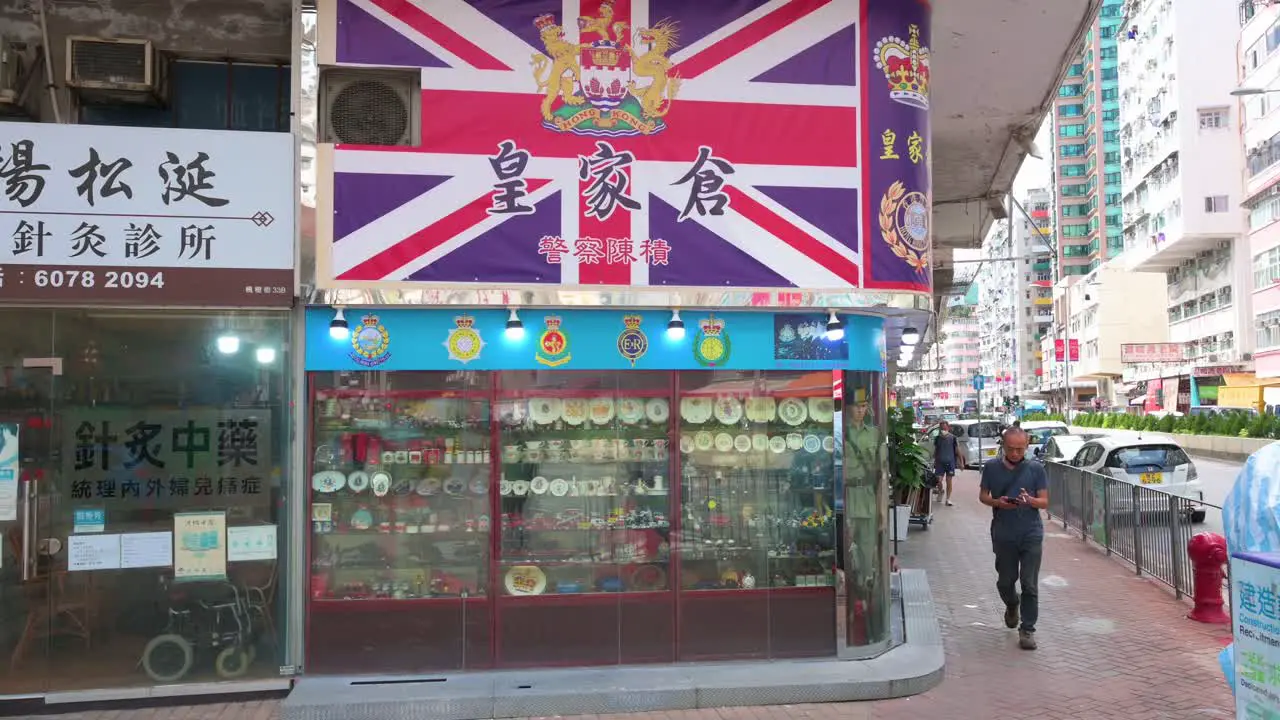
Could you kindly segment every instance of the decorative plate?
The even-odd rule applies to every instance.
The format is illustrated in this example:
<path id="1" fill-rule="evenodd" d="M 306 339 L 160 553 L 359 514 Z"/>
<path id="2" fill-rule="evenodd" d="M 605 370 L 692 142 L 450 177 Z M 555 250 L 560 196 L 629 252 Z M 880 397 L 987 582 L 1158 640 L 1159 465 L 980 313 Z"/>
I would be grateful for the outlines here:
<path id="1" fill-rule="evenodd" d="M 823 423 L 827 423 L 832 421 L 834 417 L 834 401 L 830 398 L 815 397 L 808 400 L 808 408 L 809 416 L 816 422 Z"/>
<path id="2" fill-rule="evenodd" d="M 734 439 L 729 433 L 720 433 L 715 436 L 714 443 L 715 449 L 720 452 L 727 452 L 733 449 L 734 445 Z"/>
<path id="3" fill-rule="evenodd" d="M 541 594 L 545 591 L 547 584 L 547 579 L 544 573 L 539 567 L 531 565 L 512 566 L 505 575 L 504 586 L 510 595 L 524 596 Z"/>
<path id="4" fill-rule="evenodd" d="M 591 422 L 596 425 L 606 425 L 612 422 L 615 415 L 615 404 L 612 398 L 603 397 L 592 399 L 589 404 L 589 413 Z"/>
<path id="5" fill-rule="evenodd" d="M 753 422 L 764 423 L 771 422 L 776 418 L 777 406 L 775 399 L 771 397 L 755 397 L 747 400 L 745 410 L 747 419 Z"/>
<path id="6" fill-rule="evenodd" d="M 629 589 L 633 591 L 649 591 L 665 589 L 667 581 L 667 574 L 659 565 L 647 564 L 635 568 L 630 577 Z"/>
<path id="7" fill-rule="evenodd" d="M 645 417 L 646 413 L 646 407 L 643 400 L 635 398 L 623 398 L 618 400 L 617 405 L 617 415 L 619 420 L 623 423 L 629 425 L 635 424 Z"/>
<path id="8" fill-rule="evenodd" d="M 681 435 L 680 444 L 680 452 L 687 454 L 693 452 L 695 447 L 693 438 L 687 434 Z"/>
<path id="9" fill-rule="evenodd" d="M 319 445 L 316 449 L 313 455 L 313 460 L 316 465 L 330 465 L 335 463 L 338 455 L 337 451 L 331 445 Z"/>
<path id="10" fill-rule="evenodd" d="M 530 481 L 529 488 L 532 493 L 540 495 L 544 494 L 548 491 L 550 483 L 547 478 L 540 476 L 536 476 Z"/>
<path id="11" fill-rule="evenodd" d="M 648 421 L 654 424 L 665 424 L 668 420 L 670 416 L 670 408 L 667 399 L 654 398 L 649 400 L 645 406 L 645 414 Z"/>
<path id="12" fill-rule="evenodd" d="M 756 452 L 766 452 L 769 448 L 769 437 L 763 433 L 756 433 L 751 437 L 752 449 Z"/>
<path id="13" fill-rule="evenodd" d="M 500 481 L 500 495 L 507 496 L 511 494 L 511 482 L 504 479 Z"/>
<path id="14" fill-rule="evenodd" d="M 350 525 L 352 529 L 359 530 L 367 530 L 371 528 L 373 524 L 373 517 L 369 510 L 362 508 L 353 513 L 350 519 Z"/>
<path id="15" fill-rule="evenodd" d="M 536 424 L 543 425 L 552 424 L 561 417 L 563 410 L 563 404 L 559 398 L 536 398 L 529 401 L 530 414 Z"/>
<path id="16" fill-rule="evenodd" d="M 734 449 L 740 452 L 747 452 L 751 450 L 752 446 L 752 438 L 745 434 L 739 434 L 734 439 Z"/>
<path id="17" fill-rule="evenodd" d="M 472 495 L 482 496 L 487 493 L 489 485 L 489 478 L 484 476 L 473 478 L 469 484 L 469 489 Z"/>
<path id="18" fill-rule="evenodd" d="M 769 448 L 773 453 L 778 454 L 785 452 L 787 448 L 787 444 L 786 439 L 782 436 L 773 436 L 769 438 Z"/>
<path id="19" fill-rule="evenodd" d="M 804 444 L 803 436 L 799 433 L 789 433 L 786 437 L 787 448 L 792 451 L 797 451 L 802 449 Z"/>
<path id="20" fill-rule="evenodd" d="M 511 424 L 524 424 L 529 417 L 529 402 L 522 400 L 515 400 L 508 403 L 504 409 L 503 413 L 504 419 Z"/>
<path id="21" fill-rule="evenodd" d="M 797 426 L 803 423 L 808 417 L 808 410 L 804 401 L 797 398 L 786 398 L 779 403 L 778 408 L 778 417 L 786 424 L 792 426 Z"/>
<path id="22" fill-rule="evenodd" d="M 436 478 L 425 478 L 416 484 L 415 492 L 421 496 L 431 496 L 439 493 L 441 486 L 441 481 Z"/>
<path id="23" fill-rule="evenodd" d="M 512 491 L 515 496 L 524 496 L 528 494 L 529 488 L 529 482 L 524 480 L 519 480 L 512 482 Z"/>
<path id="24" fill-rule="evenodd" d="M 805 436 L 803 443 L 804 450 L 810 453 L 817 453 L 822 447 L 821 441 L 818 436 L 810 434 L 810 435 Z"/>
<path id="25" fill-rule="evenodd" d="M 695 448 L 700 451 L 708 451 L 714 448 L 715 443 L 714 438 L 710 432 L 706 431 L 699 431 L 694 437 Z"/>
<path id="26" fill-rule="evenodd" d="M 453 496 L 458 496 L 464 494 L 468 484 L 461 478 L 450 478 L 444 481 L 443 489 L 446 494 Z"/>
<path id="27" fill-rule="evenodd" d="M 589 411 L 589 404 L 587 400 L 583 399 L 568 399 L 563 402 L 561 416 L 565 423 L 572 426 L 577 426 L 582 424 L 586 421 Z"/>
<path id="28" fill-rule="evenodd" d="M 702 397 L 689 397 L 681 400 L 681 417 L 686 421 L 693 424 L 701 424 L 707 422 L 712 416 L 714 412 L 714 404 L 710 398 Z"/>
<path id="29" fill-rule="evenodd" d="M 715 402 L 714 413 L 716 420 L 725 425 L 735 425 L 741 422 L 743 415 L 743 407 L 741 401 L 734 397 L 727 396 L 718 398 Z"/>
<path id="30" fill-rule="evenodd" d="M 370 486 L 375 496 L 379 497 L 383 497 L 387 495 L 391 487 L 392 481 L 392 477 L 386 471 L 379 471 L 372 474 L 370 480 Z"/>
<path id="31" fill-rule="evenodd" d="M 347 476 L 341 472 L 330 470 L 317 473 L 313 476 L 312 485 L 315 491 L 323 493 L 331 493 L 341 489 L 346 486 Z"/>
<path id="32" fill-rule="evenodd" d="M 368 473 L 361 471 L 354 471 L 347 476 L 346 485 L 353 493 L 360 493 L 368 489 L 370 480 Z"/>
<path id="33" fill-rule="evenodd" d="M 568 481 L 558 478 L 551 481 L 549 487 L 550 493 L 554 496 L 559 497 L 563 497 L 568 494 L 570 487 Z"/>
<path id="34" fill-rule="evenodd" d="M 834 437 L 830 436 L 827 436 L 822 439 L 822 445 L 823 449 L 827 452 L 834 452 L 835 442 Z"/>

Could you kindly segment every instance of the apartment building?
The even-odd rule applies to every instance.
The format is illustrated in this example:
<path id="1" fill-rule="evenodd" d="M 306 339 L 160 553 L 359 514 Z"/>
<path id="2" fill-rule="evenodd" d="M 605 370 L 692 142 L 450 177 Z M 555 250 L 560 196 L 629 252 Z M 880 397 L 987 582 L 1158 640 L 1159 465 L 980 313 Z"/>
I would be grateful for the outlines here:
<path id="1" fill-rule="evenodd" d="M 1123 251 L 1121 199 L 1121 171 L 1118 36 L 1121 32 L 1122 0 L 1104 0 L 1093 26 L 1086 34 L 1080 56 L 1070 67 L 1058 93 L 1052 112 L 1053 132 L 1052 162 L 1055 188 L 1053 206 L 1060 276 L 1078 276 L 1087 274 Z"/>
<path id="2" fill-rule="evenodd" d="M 1247 251 L 1251 257 L 1252 287 L 1251 298 L 1253 327 L 1245 335 L 1254 338 L 1254 367 L 1258 379 L 1280 378 L 1280 216 L 1280 111 L 1280 49 L 1280 5 L 1261 2 L 1246 2 L 1240 4 L 1239 79 L 1237 114 L 1240 118 L 1244 165 L 1242 194 L 1248 233 Z"/>
<path id="3" fill-rule="evenodd" d="M 981 359 L 979 311 L 980 295 L 979 285 L 975 279 L 966 295 L 952 299 L 939 319 L 938 339 L 918 362 L 917 372 L 904 374 L 903 384 L 913 389 L 914 398 L 931 402 L 934 408 L 950 412 L 973 412 L 977 405 L 977 394 L 973 388 L 973 377 L 982 371 Z M 983 406 L 988 407 L 990 396 L 984 392 Z"/>
<path id="4" fill-rule="evenodd" d="M 1179 371 L 1211 380 L 1211 376 L 1252 372 L 1254 340 L 1251 293 L 1237 290 L 1250 287 L 1252 254 L 1245 239 L 1245 215 L 1241 210 L 1244 160 L 1239 140 L 1239 113 L 1231 94 L 1239 86 L 1232 52 L 1206 52 L 1206 48 L 1233 47 L 1241 33 L 1236 14 L 1216 4 L 1190 0 L 1130 0 L 1125 7 L 1124 32 L 1119 40 L 1123 161 L 1125 265 L 1132 271 L 1163 274 L 1167 284 L 1167 305 L 1163 323 L 1168 325 L 1169 342 L 1181 343 L 1186 366 Z M 1147 374 L 1168 375 L 1169 369 L 1152 368 Z"/>
<path id="5" fill-rule="evenodd" d="M 1063 278 L 1054 287 L 1055 315 L 1067 319 L 1064 332 L 1050 333 L 1043 339 L 1044 366 L 1040 390 L 1054 408 L 1067 407 L 1067 378 L 1070 378 L 1071 397 L 1070 406 L 1075 410 L 1093 409 L 1126 403 L 1126 389 L 1123 385 L 1124 367 L 1121 361 L 1121 345 L 1128 343 L 1159 343 L 1167 341 L 1169 330 L 1164 312 L 1166 291 L 1165 277 L 1159 273 L 1130 272 L 1119 258 L 1108 262 L 1085 276 Z M 1074 345 L 1079 357 L 1072 360 L 1071 349 Z"/>
<path id="6" fill-rule="evenodd" d="M 1030 189 L 1009 214 L 1009 221 L 996 224 L 983 245 L 984 262 L 978 276 L 980 345 L 982 373 L 988 378 L 988 387 L 1004 406 L 1013 406 L 1013 399 L 1038 390 L 1042 358 L 1040 339 L 1052 327 L 1052 251 L 1048 240 L 1053 231 L 1050 217 L 1052 201 L 1050 189 Z"/>

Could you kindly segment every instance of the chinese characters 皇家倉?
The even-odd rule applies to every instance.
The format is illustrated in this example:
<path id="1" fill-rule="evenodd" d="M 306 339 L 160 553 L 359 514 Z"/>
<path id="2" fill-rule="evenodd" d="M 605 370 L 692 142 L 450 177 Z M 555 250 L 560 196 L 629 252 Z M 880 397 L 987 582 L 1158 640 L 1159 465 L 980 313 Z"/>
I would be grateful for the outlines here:
<path id="1" fill-rule="evenodd" d="M 907 139 L 908 153 L 909 158 L 913 164 L 919 164 L 924 158 L 924 153 L 923 138 L 914 130 Z"/>
<path id="2" fill-rule="evenodd" d="M 158 165 L 158 172 L 164 184 L 162 200 L 166 205 L 182 201 L 190 196 L 210 207 L 221 207 L 229 203 L 227 199 L 208 196 L 206 192 L 215 190 L 210 180 L 217 174 L 205 167 L 205 163 L 211 158 L 207 153 L 201 152 L 190 162 L 184 164 L 174 152 L 166 152 L 166 159 Z"/>
<path id="3" fill-rule="evenodd" d="M 579 156 L 579 181 L 590 182 L 582 194 L 586 202 L 585 216 L 602 220 L 608 219 L 619 205 L 631 211 L 641 209 L 642 205 L 627 193 L 630 184 L 629 167 L 634 161 L 634 155 L 628 151 L 618 153 L 608 142 L 596 141 L 597 150 L 592 156 Z"/>
<path id="4" fill-rule="evenodd" d="M 896 144 L 897 134 L 891 129 L 886 129 L 880 136 L 882 147 L 882 151 L 878 159 L 883 160 L 892 160 L 901 159 L 896 150 Z"/>
<path id="5" fill-rule="evenodd" d="M 34 158 L 35 144 L 33 140 L 25 139 L 10 144 L 10 154 L 6 157 L 0 156 L 0 179 L 4 180 L 5 192 L 10 201 L 15 201 L 24 208 L 28 207 L 39 199 L 47 182 L 41 173 L 49 171 L 50 165 L 36 163 Z"/>
<path id="6" fill-rule="evenodd" d="M 67 172 L 73 178 L 83 178 L 76 188 L 77 194 L 86 199 L 90 206 L 95 206 L 95 188 L 100 178 L 103 184 L 96 190 L 98 197 L 107 198 L 121 193 L 131 200 L 133 196 L 132 187 L 120 180 L 120 174 L 133 166 L 132 160 L 122 157 L 110 163 L 103 162 L 96 148 L 90 146 L 88 160 L 83 164 Z"/>
<path id="7" fill-rule="evenodd" d="M 526 182 L 523 177 L 531 156 L 527 151 L 519 149 L 512 140 L 504 140 L 499 145 L 499 154 L 489 158 L 490 164 L 499 181 L 493 185 L 492 206 L 486 210 L 490 214 L 528 214 L 536 211 L 532 206 L 521 204 L 520 200 L 528 195 Z"/>
<path id="8" fill-rule="evenodd" d="M 735 170 L 730 163 L 712 155 L 712 149 L 707 146 L 700 146 L 698 156 L 692 168 L 672 185 L 680 185 L 692 182 L 689 198 L 684 208 L 678 217 L 676 222 L 684 222 L 695 210 L 699 216 L 722 216 L 729 203 L 729 195 L 723 191 L 725 175 L 733 174 Z"/>

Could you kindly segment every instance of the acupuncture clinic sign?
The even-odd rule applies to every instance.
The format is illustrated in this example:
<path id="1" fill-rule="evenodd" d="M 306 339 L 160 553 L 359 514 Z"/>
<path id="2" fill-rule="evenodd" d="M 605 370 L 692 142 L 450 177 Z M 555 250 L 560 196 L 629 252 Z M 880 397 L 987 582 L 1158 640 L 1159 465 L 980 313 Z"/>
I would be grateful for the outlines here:
<path id="1" fill-rule="evenodd" d="M 288 133 L 242 132 L 0 122 L 0 301 L 101 302 L 251 306 L 289 306 L 293 297 L 294 219 L 293 143 Z"/>

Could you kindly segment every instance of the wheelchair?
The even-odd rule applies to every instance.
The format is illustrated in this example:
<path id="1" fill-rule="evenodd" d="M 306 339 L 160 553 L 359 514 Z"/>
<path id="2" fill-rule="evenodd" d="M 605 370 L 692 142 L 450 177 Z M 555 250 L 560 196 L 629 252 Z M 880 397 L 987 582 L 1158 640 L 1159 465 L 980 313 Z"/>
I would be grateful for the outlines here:
<path id="1" fill-rule="evenodd" d="M 245 591 L 230 582 L 195 582 L 187 584 L 176 584 L 164 577 L 161 581 L 161 590 L 168 603 L 165 626 L 161 633 L 151 639 L 144 648 L 140 662 L 142 669 L 156 683 L 176 683 L 190 674 L 198 659 L 213 658 L 213 667 L 219 678 L 229 680 L 245 675 L 256 658 L 256 639 L 260 632 L 253 621 L 255 614 Z"/>

